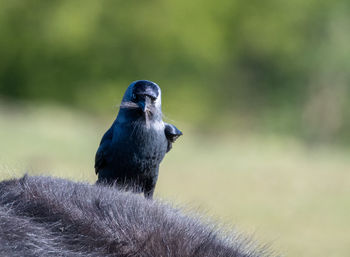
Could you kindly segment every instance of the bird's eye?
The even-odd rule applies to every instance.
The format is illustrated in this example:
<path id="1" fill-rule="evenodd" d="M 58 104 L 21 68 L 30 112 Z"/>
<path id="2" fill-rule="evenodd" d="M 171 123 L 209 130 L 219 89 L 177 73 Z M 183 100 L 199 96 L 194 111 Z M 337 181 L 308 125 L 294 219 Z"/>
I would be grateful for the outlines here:
<path id="1" fill-rule="evenodd" d="M 132 99 L 135 100 L 136 100 L 136 94 L 134 92 L 132 95 Z"/>
<path id="2" fill-rule="evenodd" d="M 156 99 L 155 97 L 150 96 L 151 102 L 154 103 Z"/>

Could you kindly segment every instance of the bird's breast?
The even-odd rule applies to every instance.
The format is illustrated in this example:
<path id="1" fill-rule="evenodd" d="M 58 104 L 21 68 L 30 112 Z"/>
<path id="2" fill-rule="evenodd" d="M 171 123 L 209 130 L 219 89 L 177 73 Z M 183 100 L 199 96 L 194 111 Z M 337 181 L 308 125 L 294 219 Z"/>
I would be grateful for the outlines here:
<path id="1" fill-rule="evenodd" d="M 115 140 L 113 143 L 115 152 L 114 155 L 115 164 L 121 169 L 129 170 L 135 172 L 143 172 L 147 173 L 152 171 L 157 168 L 164 157 L 167 147 L 167 140 L 165 136 L 164 129 L 163 130 L 159 127 L 164 123 L 149 127 L 144 126 L 128 126 L 120 127 L 118 133 L 114 136 Z"/>

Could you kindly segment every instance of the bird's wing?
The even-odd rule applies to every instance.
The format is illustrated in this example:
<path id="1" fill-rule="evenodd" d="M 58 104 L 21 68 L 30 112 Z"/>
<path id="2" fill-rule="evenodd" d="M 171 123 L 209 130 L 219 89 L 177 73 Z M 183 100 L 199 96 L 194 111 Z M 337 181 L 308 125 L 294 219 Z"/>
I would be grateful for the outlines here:
<path id="1" fill-rule="evenodd" d="M 95 164 L 94 166 L 96 174 L 105 166 L 107 157 L 110 153 L 110 149 L 113 135 L 113 124 L 109 130 L 107 130 L 107 131 L 102 138 L 98 149 L 95 156 Z"/>
<path id="2" fill-rule="evenodd" d="M 172 143 L 174 143 L 178 137 L 180 137 L 183 133 L 173 125 L 172 124 L 164 123 L 165 125 L 165 135 L 167 139 L 168 143 L 167 152 L 169 152 L 170 151 L 172 147 Z"/>

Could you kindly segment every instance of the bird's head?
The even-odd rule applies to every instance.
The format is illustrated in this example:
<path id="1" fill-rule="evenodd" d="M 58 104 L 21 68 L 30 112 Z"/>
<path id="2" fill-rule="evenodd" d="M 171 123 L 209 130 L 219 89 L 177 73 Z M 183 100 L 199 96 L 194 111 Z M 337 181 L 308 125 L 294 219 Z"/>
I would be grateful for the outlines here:
<path id="1" fill-rule="evenodd" d="M 158 120 L 162 118 L 161 105 L 161 90 L 159 86 L 155 83 L 147 80 L 140 80 L 134 82 L 130 84 L 125 93 L 120 106 L 120 110 L 125 116 L 126 112 L 128 116 L 136 118 L 144 117 L 148 120 Z"/>

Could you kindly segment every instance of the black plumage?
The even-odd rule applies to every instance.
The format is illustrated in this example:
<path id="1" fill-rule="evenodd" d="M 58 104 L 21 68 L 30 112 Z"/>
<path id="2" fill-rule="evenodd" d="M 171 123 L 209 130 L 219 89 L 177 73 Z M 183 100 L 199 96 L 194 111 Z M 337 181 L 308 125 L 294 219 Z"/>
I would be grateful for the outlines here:
<path id="1" fill-rule="evenodd" d="M 161 91 L 158 85 L 150 81 L 145 80 L 141 80 L 132 83 L 127 89 L 125 93 L 116 119 L 109 130 L 103 136 L 95 158 L 95 170 L 98 175 L 98 183 L 113 184 L 131 188 L 135 191 L 144 192 L 146 197 L 152 198 L 158 175 L 160 163 L 166 154 L 171 148 L 173 143 L 183 133 L 173 125 L 164 123 L 162 119 L 161 104 Z"/>

